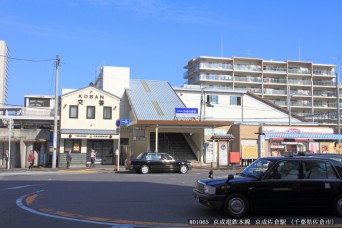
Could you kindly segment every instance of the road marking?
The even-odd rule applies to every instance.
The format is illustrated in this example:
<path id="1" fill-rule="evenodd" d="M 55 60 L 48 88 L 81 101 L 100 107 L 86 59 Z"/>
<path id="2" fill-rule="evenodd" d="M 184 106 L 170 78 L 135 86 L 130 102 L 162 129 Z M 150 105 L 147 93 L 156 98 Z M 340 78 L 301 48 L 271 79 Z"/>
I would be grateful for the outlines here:
<path id="1" fill-rule="evenodd" d="M 25 188 L 35 186 L 39 186 L 44 184 L 36 184 L 34 185 L 28 185 L 13 187 L 7 188 L 7 190 L 11 190 Z"/>
<path id="2" fill-rule="evenodd" d="M 36 210 L 27 206 L 22 202 L 27 198 L 32 197 L 31 200 L 33 200 L 31 203 L 35 200 L 40 193 L 46 191 L 42 189 L 32 193 L 26 194 L 16 199 L 16 205 L 22 209 L 35 214 L 47 217 L 66 220 L 78 222 L 88 223 L 100 225 L 108 225 L 112 227 L 122 227 L 133 228 L 139 226 L 137 225 L 152 227 L 156 228 L 175 227 L 183 227 L 188 226 L 185 224 L 161 223 L 155 222 L 157 223 L 150 222 L 125 220 L 96 217 L 92 217 L 81 215 L 64 212 L 52 210 L 53 209 L 46 209 Z M 43 213 L 47 211 L 49 213 Z"/>

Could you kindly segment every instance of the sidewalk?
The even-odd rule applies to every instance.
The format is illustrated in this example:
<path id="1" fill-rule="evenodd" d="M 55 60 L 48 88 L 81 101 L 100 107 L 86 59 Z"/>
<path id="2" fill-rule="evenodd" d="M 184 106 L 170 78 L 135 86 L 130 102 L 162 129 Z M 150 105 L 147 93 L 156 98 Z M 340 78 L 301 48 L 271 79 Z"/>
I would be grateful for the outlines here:
<path id="1" fill-rule="evenodd" d="M 59 167 L 55 168 L 38 166 L 40 167 L 33 167 L 32 169 L 24 168 L 15 168 L 7 169 L 4 167 L 0 167 L 0 173 L 4 173 L 27 172 L 33 172 L 37 171 L 50 172 L 73 172 L 77 171 L 82 172 L 95 172 L 99 173 L 103 172 L 108 173 L 114 173 L 116 172 L 115 165 L 96 165 L 95 167 L 77 166 L 71 166 L 70 169 L 66 169 L 66 167 Z M 193 169 L 189 172 L 203 171 L 207 171 L 211 170 L 215 171 L 226 171 L 230 173 L 232 173 L 241 172 L 244 167 L 237 166 L 219 167 L 220 168 L 213 167 L 212 168 L 210 164 L 202 164 L 196 163 L 198 164 L 193 164 Z M 119 169 L 119 173 L 131 172 L 128 170 L 126 170 L 124 166 L 120 166 Z"/>

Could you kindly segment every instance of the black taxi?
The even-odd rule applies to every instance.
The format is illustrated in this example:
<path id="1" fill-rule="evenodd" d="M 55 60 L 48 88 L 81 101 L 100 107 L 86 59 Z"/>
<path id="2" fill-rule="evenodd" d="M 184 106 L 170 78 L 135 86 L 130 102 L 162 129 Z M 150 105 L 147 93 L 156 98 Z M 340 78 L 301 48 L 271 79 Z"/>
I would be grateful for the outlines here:
<path id="1" fill-rule="evenodd" d="M 342 216 L 342 163 L 328 158 L 308 156 L 287 156 L 285 157 L 268 157 L 260 158 L 244 169 L 241 173 L 222 178 L 212 178 L 210 173 L 209 178 L 197 181 L 193 190 L 195 198 L 202 204 L 209 207 L 222 210 L 227 216 L 237 218 L 246 216 L 250 211 L 267 209 L 269 210 L 282 209 L 288 211 L 293 209 L 298 210 L 308 209 L 313 210 L 318 210 L 327 209 L 333 211 L 337 216 Z"/>

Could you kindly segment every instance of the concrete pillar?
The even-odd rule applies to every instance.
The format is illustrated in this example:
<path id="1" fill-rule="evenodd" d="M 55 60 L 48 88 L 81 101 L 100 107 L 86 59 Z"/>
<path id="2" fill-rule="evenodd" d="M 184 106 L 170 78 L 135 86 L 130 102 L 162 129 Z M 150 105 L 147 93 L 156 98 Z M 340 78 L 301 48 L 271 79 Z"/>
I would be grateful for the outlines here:
<path id="1" fill-rule="evenodd" d="M 20 166 L 21 168 L 25 168 L 26 166 L 26 149 L 27 149 L 25 144 L 22 137 L 21 139 L 20 137 L 20 147 L 19 145 L 20 149 Z"/>

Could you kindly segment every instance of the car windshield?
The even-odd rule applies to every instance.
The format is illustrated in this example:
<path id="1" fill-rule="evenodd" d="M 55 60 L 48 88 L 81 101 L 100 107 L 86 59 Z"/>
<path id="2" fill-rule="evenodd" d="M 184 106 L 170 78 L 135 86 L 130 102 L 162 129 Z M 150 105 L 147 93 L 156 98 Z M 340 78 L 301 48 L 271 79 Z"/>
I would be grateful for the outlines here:
<path id="1" fill-rule="evenodd" d="M 137 159 L 142 159 L 142 157 L 144 154 L 145 153 L 140 153 L 137 157 Z"/>
<path id="2" fill-rule="evenodd" d="M 260 177 L 274 164 L 274 161 L 266 158 L 263 158 L 259 159 L 254 162 L 242 171 L 241 174 L 243 176 L 250 176 L 259 178 Z"/>

